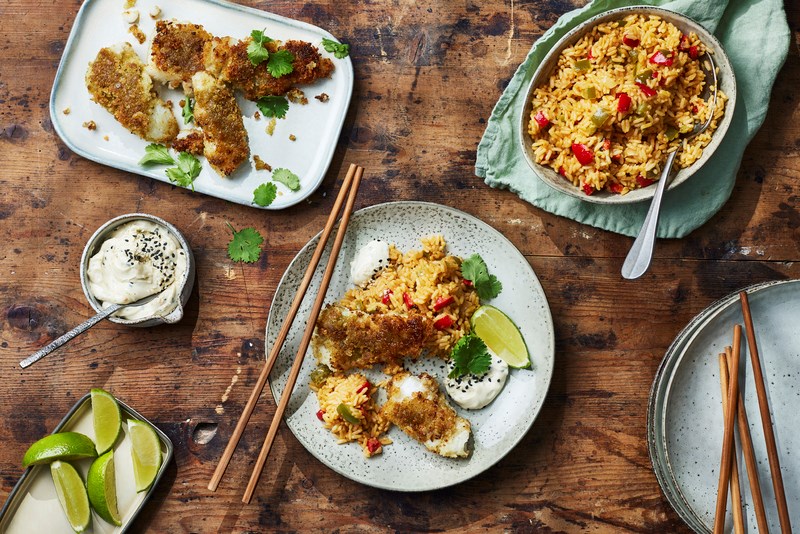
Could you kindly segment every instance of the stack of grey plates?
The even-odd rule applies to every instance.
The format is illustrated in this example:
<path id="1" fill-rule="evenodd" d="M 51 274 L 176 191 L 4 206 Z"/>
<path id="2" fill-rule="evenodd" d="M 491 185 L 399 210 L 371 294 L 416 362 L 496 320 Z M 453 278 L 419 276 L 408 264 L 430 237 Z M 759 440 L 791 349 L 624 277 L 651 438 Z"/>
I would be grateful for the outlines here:
<path id="1" fill-rule="evenodd" d="M 723 430 L 718 354 L 732 343 L 734 324 L 744 325 L 738 291 L 717 301 L 697 315 L 680 333 L 669 348 L 657 372 L 650 394 L 647 423 L 649 453 L 659 484 L 673 508 L 694 531 L 702 533 L 711 532 L 714 518 Z M 793 524 L 800 527 L 800 279 L 760 284 L 746 288 L 770 403 L 788 506 Z M 760 484 L 771 529 L 779 529 L 779 525 L 747 343 L 742 337 L 740 379 L 758 464 Z M 745 521 L 753 532 L 756 525 L 752 498 L 741 454 L 738 450 Z M 729 503 L 727 529 L 731 524 Z"/>

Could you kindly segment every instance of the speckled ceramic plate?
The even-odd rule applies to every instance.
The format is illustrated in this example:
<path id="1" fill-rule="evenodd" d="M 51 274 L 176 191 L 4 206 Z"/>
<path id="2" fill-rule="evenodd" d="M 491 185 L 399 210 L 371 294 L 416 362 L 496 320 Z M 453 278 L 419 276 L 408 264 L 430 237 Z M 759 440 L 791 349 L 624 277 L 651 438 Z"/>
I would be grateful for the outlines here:
<path id="1" fill-rule="evenodd" d="M 733 324 L 744 324 L 737 292 L 719 301 L 700 314 L 692 329 L 683 333 L 668 353 L 656 379 L 651 400 L 651 430 L 650 450 L 655 469 L 667 497 L 689 526 L 698 532 L 711 532 L 714 516 L 723 425 L 717 356 L 732 340 Z M 794 452 L 800 445 L 799 419 L 796 408 L 800 395 L 800 339 L 793 321 L 800 313 L 800 280 L 764 284 L 747 289 L 772 410 L 789 507 L 794 524 L 800 522 L 800 460 Z M 779 525 L 775 509 L 757 403 L 746 343 L 743 339 L 741 371 L 744 375 L 743 390 L 759 466 L 760 479 L 771 527 L 777 530 Z M 743 489 L 746 518 L 751 525 L 755 524 L 749 487 L 745 481 Z"/>
<path id="2" fill-rule="evenodd" d="M 523 255 L 498 231 L 468 214 L 440 205 L 416 202 L 399 202 L 378 205 L 360 210 L 353 215 L 327 295 L 326 303 L 337 301 L 350 288 L 349 265 L 356 251 L 372 239 L 388 240 L 404 251 L 421 247 L 420 238 L 441 233 L 447 241 L 449 253 L 464 257 L 478 252 L 504 285 L 503 292 L 490 302 L 506 312 L 520 328 L 531 354 L 533 369 L 513 370 L 499 396 L 486 408 L 477 411 L 457 410 L 473 424 L 474 451 L 467 459 L 446 459 L 430 452 L 395 427 L 388 434 L 394 443 L 385 447 L 382 455 L 366 459 L 357 443 L 337 445 L 334 436 L 323 428 L 315 414 L 319 407 L 315 395 L 308 388 L 309 375 L 317 363 L 309 349 L 285 415 L 286 424 L 307 450 L 325 464 L 346 477 L 370 486 L 401 491 L 421 491 L 446 487 L 466 480 L 482 472 L 500 460 L 524 437 L 541 409 L 551 378 L 554 362 L 554 330 L 547 300 L 538 279 Z M 290 265 L 279 284 L 269 315 L 266 333 L 267 353 L 272 346 L 318 241 L 319 234 L 304 247 Z M 299 345 L 305 325 L 299 318 L 293 326 L 270 377 L 272 392 L 277 399 L 282 395 L 293 359 Z M 297 317 L 307 317 L 328 258 L 326 251 Z M 417 362 L 408 367 L 414 372 L 428 372 L 441 380 L 445 373 L 438 360 Z M 374 381 L 386 376 L 374 370 L 365 372 Z"/>
<path id="3" fill-rule="evenodd" d="M 203 25 L 212 35 L 244 38 L 254 30 L 264 30 L 266 35 L 279 40 L 300 39 L 318 46 L 322 55 L 332 59 L 336 68 L 331 78 L 301 87 L 310 102 L 306 105 L 291 104 L 285 119 L 278 119 L 272 136 L 266 133 L 268 119 L 255 120 L 256 105 L 236 93 L 248 133 L 251 156 L 227 179 L 221 178 L 201 156 L 202 171 L 193 184 L 196 192 L 255 207 L 252 203 L 254 188 L 270 180 L 271 173 L 254 169 L 253 155 L 258 155 L 274 169 L 287 168 L 300 177 L 300 189 L 293 192 L 279 183 L 277 199 L 266 209 L 280 209 L 296 204 L 310 195 L 322 182 L 332 158 L 351 98 L 354 77 L 350 58 L 337 59 L 321 48 L 321 39 L 334 37 L 320 27 L 222 0 L 183 0 L 176 2 L 153 0 L 137 0 L 134 8 L 140 12 L 138 26 L 152 40 L 156 22 L 148 15 L 155 5 L 160 7 L 162 20 L 176 19 Z M 141 45 L 128 31 L 130 26 L 122 18 L 124 1 L 116 0 L 85 0 L 80 8 L 65 48 L 53 86 L 50 103 L 50 116 L 57 133 L 72 151 L 98 163 L 166 182 L 165 166 L 141 167 L 138 163 L 149 143 L 131 133 L 116 121 L 111 114 L 91 100 L 84 79 L 88 64 L 102 47 L 128 41 L 144 62 L 149 58 L 149 41 Z M 183 130 L 191 127 L 183 124 L 179 103 L 184 97 L 182 92 L 156 84 L 162 99 L 172 102 L 174 115 Z M 313 97 L 324 93 L 330 97 L 324 104 Z M 93 120 L 97 128 L 91 131 L 82 125 Z M 104 180 L 100 172 L 93 179 Z"/>

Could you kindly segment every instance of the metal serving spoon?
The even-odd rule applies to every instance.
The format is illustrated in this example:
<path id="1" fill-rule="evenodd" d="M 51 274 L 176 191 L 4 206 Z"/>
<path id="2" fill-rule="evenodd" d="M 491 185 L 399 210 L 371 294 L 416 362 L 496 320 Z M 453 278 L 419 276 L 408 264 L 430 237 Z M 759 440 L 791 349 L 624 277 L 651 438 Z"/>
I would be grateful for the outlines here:
<path id="1" fill-rule="evenodd" d="M 124 304 L 114 304 L 106 308 L 91 318 L 72 329 L 20 362 L 20 368 L 26 368 L 44 357 L 56 349 L 67 343 L 93 326 L 122 308 L 142 306 L 157 297 L 161 293 L 155 293 L 132 303 Z"/>
<path id="2" fill-rule="evenodd" d="M 678 151 L 692 138 L 698 135 L 707 129 L 713 118 L 717 100 L 718 83 L 715 64 L 711 54 L 706 53 L 705 58 L 710 65 L 710 69 L 703 69 L 707 73 L 706 80 L 713 79 L 713 88 L 709 99 L 711 106 L 711 111 L 706 121 L 702 124 L 696 125 L 690 133 L 683 138 L 683 142 L 673 151 L 668 154 L 663 170 L 658 181 L 656 190 L 642 227 L 629 252 L 623 264 L 621 274 L 626 279 L 636 279 L 645 273 L 649 267 L 652 259 L 662 199 Z"/>

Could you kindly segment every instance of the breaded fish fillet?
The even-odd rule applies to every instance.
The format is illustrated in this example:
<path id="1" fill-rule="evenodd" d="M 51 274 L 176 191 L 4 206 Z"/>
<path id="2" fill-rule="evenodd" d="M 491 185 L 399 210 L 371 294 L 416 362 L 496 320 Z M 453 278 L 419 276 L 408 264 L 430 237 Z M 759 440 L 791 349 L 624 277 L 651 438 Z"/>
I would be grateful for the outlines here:
<path id="1" fill-rule="evenodd" d="M 287 75 L 276 78 L 269 73 L 266 61 L 254 67 L 247 54 L 247 49 L 252 39 L 249 37 L 240 41 L 228 37 L 212 39 L 206 46 L 204 57 L 206 69 L 221 80 L 231 84 L 237 89 L 242 90 L 246 98 L 254 101 L 264 96 L 273 96 L 286 94 L 289 90 L 298 85 L 312 83 L 319 79 L 330 77 L 334 69 L 333 63 L 330 59 L 321 57 L 319 50 L 308 42 L 291 40 L 282 44 L 275 40 L 264 45 L 270 53 L 286 49 L 295 57 L 292 63 L 293 71 Z"/>
<path id="2" fill-rule="evenodd" d="M 194 116 L 197 125 L 202 128 L 203 134 L 204 154 L 210 165 L 222 176 L 226 177 L 233 173 L 240 164 L 248 159 L 249 155 L 248 135 L 245 129 L 241 112 L 232 90 L 225 84 L 206 72 L 202 71 L 194 74 L 192 78 L 195 99 Z"/>
<path id="3" fill-rule="evenodd" d="M 411 437 L 425 445 L 426 449 L 446 457 L 466 457 L 469 453 L 467 446 L 471 431 L 471 425 L 467 420 L 457 415 L 440 390 L 437 381 L 431 376 L 425 373 L 415 376 L 406 371 L 393 376 L 388 385 L 388 402 L 382 407 L 383 416 Z"/>
<path id="4" fill-rule="evenodd" d="M 199 24 L 185 23 L 174 21 L 158 20 L 156 24 L 156 31 L 152 43 L 148 71 L 155 80 L 176 87 L 181 83 L 189 84 L 193 75 L 198 72 L 205 70 L 203 52 L 205 45 L 214 37 Z"/>
<path id="5" fill-rule="evenodd" d="M 363 312 L 350 310 L 340 305 L 329 305 L 321 313 L 318 319 L 312 344 L 312 348 L 317 359 L 332 369 L 342 371 L 354 368 L 367 368 L 381 363 L 402 364 L 404 357 L 418 357 L 434 330 L 430 319 L 420 314 L 413 313 L 407 316 L 392 313 L 382 314 L 370 314 Z"/>
<path id="6" fill-rule="evenodd" d="M 153 81 L 145 71 L 145 66 L 128 42 L 104 48 L 99 51 L 94 61 L 90 62 L 85 79 L 85 83 L 94 101 L 102 106 L 114 116 L 116 120 L 133 133 L 149 141 L 170 144 L 178 133 L 179 127 L 170 107 L 160 98 L 153 88 Z"/>

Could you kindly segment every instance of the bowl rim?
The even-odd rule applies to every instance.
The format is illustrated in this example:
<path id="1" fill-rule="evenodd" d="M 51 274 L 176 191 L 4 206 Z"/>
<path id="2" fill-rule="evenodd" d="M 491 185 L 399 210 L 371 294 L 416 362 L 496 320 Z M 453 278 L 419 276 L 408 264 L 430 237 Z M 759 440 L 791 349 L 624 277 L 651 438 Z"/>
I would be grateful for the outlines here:
<path id="1" fill-rule="evenodd" d="M 100 313 L 103 309 L 99 302 L 89 290 L 88 277 L 88 261 L 107 238 L 109 233 L 123 224 L 139 220 L 148 221 L 163 227 L 176 239 L 187 258 L 187 267 L 179 281 L 178 304 L 164 316 L 151 316 L 133 320 L 112 316 L 106 318 L 112 322 L 131 326 L 152 326 L 166 323 L 165 316 L 175 313 L 177 309 L 181 308 L 178 320 L 183 316 L 182 307 L 187 300 L 193 286 L 194 258 L 190 247 L 184 236 L 175 226 L 161 218 L 147 213 L 136 212 L 117 216 L 102 224 L 91 236 L 84 247 L 80 262 L 80 277 L 82 289 L 87 300 L 95 312 Z"/>
<path id="2" fill-rule="evenodd" d="M 527 129 L 532 108 L 532 95 L 535 89 L 547 80 L 557 65 L 557 58 L 563 50 L 576 42 L 595 25 L 629 14 L 650 14 L 659 16 L 683 30 L 682 26 L 696 32 L 705 45 L 712 50 L 718 72 L 718 88 L 724 91 L 727 97 L 724 114 L 700 158 L 690 166 L 675 173 L 667 187 L 668 192 L 689 180 L 712 156 L 727 133 L 734 114 L 737 90 L 735 73 L 722 43 L 701 24 L 690 17 L 667 8 L 644 5 L 633 5 L 614 8 L 599 13 L 572 28 L 551 47 L 536 67 L 526 90 L 522 113 L 518 124 L 519 142 L 524 157 L 534 176 L 553 189 L 589 203 L 609 205 L 631 204 L 650 200 L 655 192 L 656 184 L 621 195 L 600 191 L 590 196 L 582 193 L 580 189 L 558 175 L 555 171 L 535 162 L 530 146 L 530 136 Z"/>

